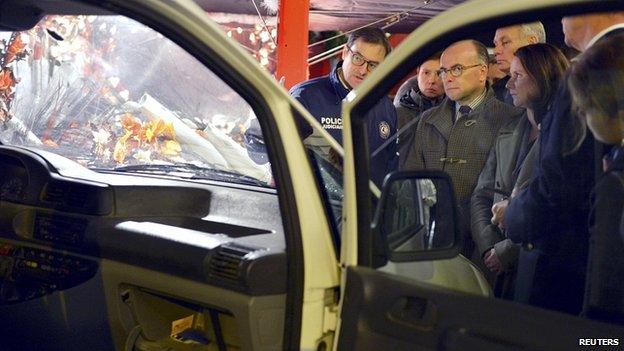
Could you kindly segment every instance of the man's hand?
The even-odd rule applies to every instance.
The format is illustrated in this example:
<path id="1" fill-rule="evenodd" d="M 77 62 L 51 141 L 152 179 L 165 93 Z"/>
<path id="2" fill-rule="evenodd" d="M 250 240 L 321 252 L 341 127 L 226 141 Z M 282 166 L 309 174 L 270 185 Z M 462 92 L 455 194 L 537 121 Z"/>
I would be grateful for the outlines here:
<path id="1" fill-rule="evenodd" d="M 491 220 L 492 224 L 497 225 L 502 231 L 504 228 L 504 222 L 505 212 L 508 205 L 509 200 L 503 200 L 498 202 L 493 205 L 491 210 L 493 216 Z"/>
<path id="2" fill-rule="evenodd" d="M 504 271 L 501 263 L 495 251 L 496 250 L 492 248 L 491 250 L 487 252 L 484 256 L 484 262 L 487 268 L 491 271 L 497 275 L 500 275 Z"/>

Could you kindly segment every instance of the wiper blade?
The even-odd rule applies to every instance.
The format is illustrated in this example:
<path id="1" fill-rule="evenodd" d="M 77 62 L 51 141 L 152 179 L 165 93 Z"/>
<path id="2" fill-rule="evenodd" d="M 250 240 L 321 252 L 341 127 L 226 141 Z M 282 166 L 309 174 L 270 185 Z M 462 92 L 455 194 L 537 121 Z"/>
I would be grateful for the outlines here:
<path id="1" fill-rule="evenodd" d="M 119 166 L 114 168 L 96 168 L 91 170 L 100 171 L 110 171 L 134 173 L 144 173 L 168 175 L 173 175 L 190 179 L 200 179 L 218 181 L 239 183 L 243 184 L 261 186 L 266 186 L 267 184 L 257 179 L 244 175 L 235 172 L 213 168 L 204 167 L 189 163 L 179 163 L 175 164 L 144 164 Z"/>
<path id="2" fill-rule="evenodd" d="M 127 165 L 119 166 L 112 168 L 101 168 L 97 170 L 102 170 L 124 172 L 151 172 L 156 173 L 181 172 L 185 172 L 190 173 L 202 170 L 207 168 L 198 166 L 194 164 L 186 163 L 182 164 L 145 164 Z"/>
<path id="3" fill-rule="evenodd" d="M 231 182 L 244 183 L 244 184 L 261 186 L 267 187 L 267 184 L 255 178 L 230 171 L 211 168 L 204 168 L 197 172 L 192 179 L 203 179 L 219 181 Z"/>

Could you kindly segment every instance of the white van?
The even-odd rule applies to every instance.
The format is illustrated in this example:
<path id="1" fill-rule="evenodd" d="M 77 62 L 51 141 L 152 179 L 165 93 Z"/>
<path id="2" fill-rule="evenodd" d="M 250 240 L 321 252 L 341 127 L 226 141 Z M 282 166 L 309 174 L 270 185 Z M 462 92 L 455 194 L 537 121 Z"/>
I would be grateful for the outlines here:
<path id="1" fill-rule="evenodd" d="M 545 13 L 623 9 L 621 1 L 470 1 L 428 22 L 418 29 L 344 102 L 344 150 L 323 130 L 316 120 L 189 0 L 0 0 L 0 267 L 0 348 L 6 350 L 315 350 L 513 349 L 568 350 L 579 346 L 579 338 L 619 340 L 624 328 L 491 298 L 491 290 L 479 270 L 457 252 L 461 241 L 456 226 L 456 206 L 450 179 L 442 172 L 397 172 L 388 176 L 380 192 L 369 180 L 364 128 L 366 121 L 359 116 L 423 58 L 464 36 Z M 248 129 L 256 118 L 262 135 L 251 142 L 264 143 L 265 154 L 250 154 Z M 316 133 L 339 159 L 326 157 L 306 136 Z M 424 187 L 434 188 L 435 202 L 423 200 Z"/>

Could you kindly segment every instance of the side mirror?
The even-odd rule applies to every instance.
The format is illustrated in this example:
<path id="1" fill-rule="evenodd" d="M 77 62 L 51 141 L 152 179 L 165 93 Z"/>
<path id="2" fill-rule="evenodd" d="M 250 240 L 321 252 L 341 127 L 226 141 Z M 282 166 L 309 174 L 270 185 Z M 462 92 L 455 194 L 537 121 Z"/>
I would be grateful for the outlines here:
<path id="1" fill-rule="evenodd" d="M 407 172 L 395 172 L 385 178 L 373 223 L 373 233 L 376 245 L 382 246 L 375 252 L 383 252 L 385 257 L 394 262 L 409 262 L 425 260 L 452 258 L 459 254 L 459 249 L 461 241 L 458 224 L 458 213 L 451 179 L 446 173 L 439 171 L 411 171 Z"/>

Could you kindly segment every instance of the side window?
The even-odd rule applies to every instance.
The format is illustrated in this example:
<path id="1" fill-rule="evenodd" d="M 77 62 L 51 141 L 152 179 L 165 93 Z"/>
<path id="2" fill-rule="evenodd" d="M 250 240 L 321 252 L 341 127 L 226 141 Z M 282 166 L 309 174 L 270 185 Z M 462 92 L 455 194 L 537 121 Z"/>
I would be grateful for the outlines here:
<path id="1" fill-rule="evenodd" d="M 376 228 L 387 243 L 390 253 L 407 254 L 415 251 L 445 249 L 453 245 L 454 235 L 453 230 L 449 230 L 451 223 L 449 222 L 452 215 L 452 209 L 450 205 L 450 189 L 438 180 L 426 179 L 406 179 L 390 183 L 383 202 L 378 208 Z"/>
<path id="2" fill-rule="evenodd" d="M 31 30 L 20 32 L 0 32 L 0 120 L 3 125 L 0 140 L 5 144 L 36 146 L 72 159 L 92 169 L 103 170 L 188 173 L 188 177 L 272 187 L 271 171 L 264 149 L 257 146 L 257 140 L 262 140 L 260 129 L 251 125 L 256 116 L 249 104 L 212 72 L 181 48 L 150 28 L 121 16 L 47 16 Z"/>
<path id="3" fill-rule="evenodd" d="M 300 136 L 302 139 L 307 150 L 309 161 L 315 174 L 318 187 L 322 196 L 326 212 L 328 216 L 337 255 L 339 252 L 340 239 L 342 216 L 342 202 L 344 198 L 343 177 L 343 160 L 336 150 L 332 149 L 325 138 L 318 134 L 309 123 L 304 120 L 299 114 L 295 113 Z"/>

